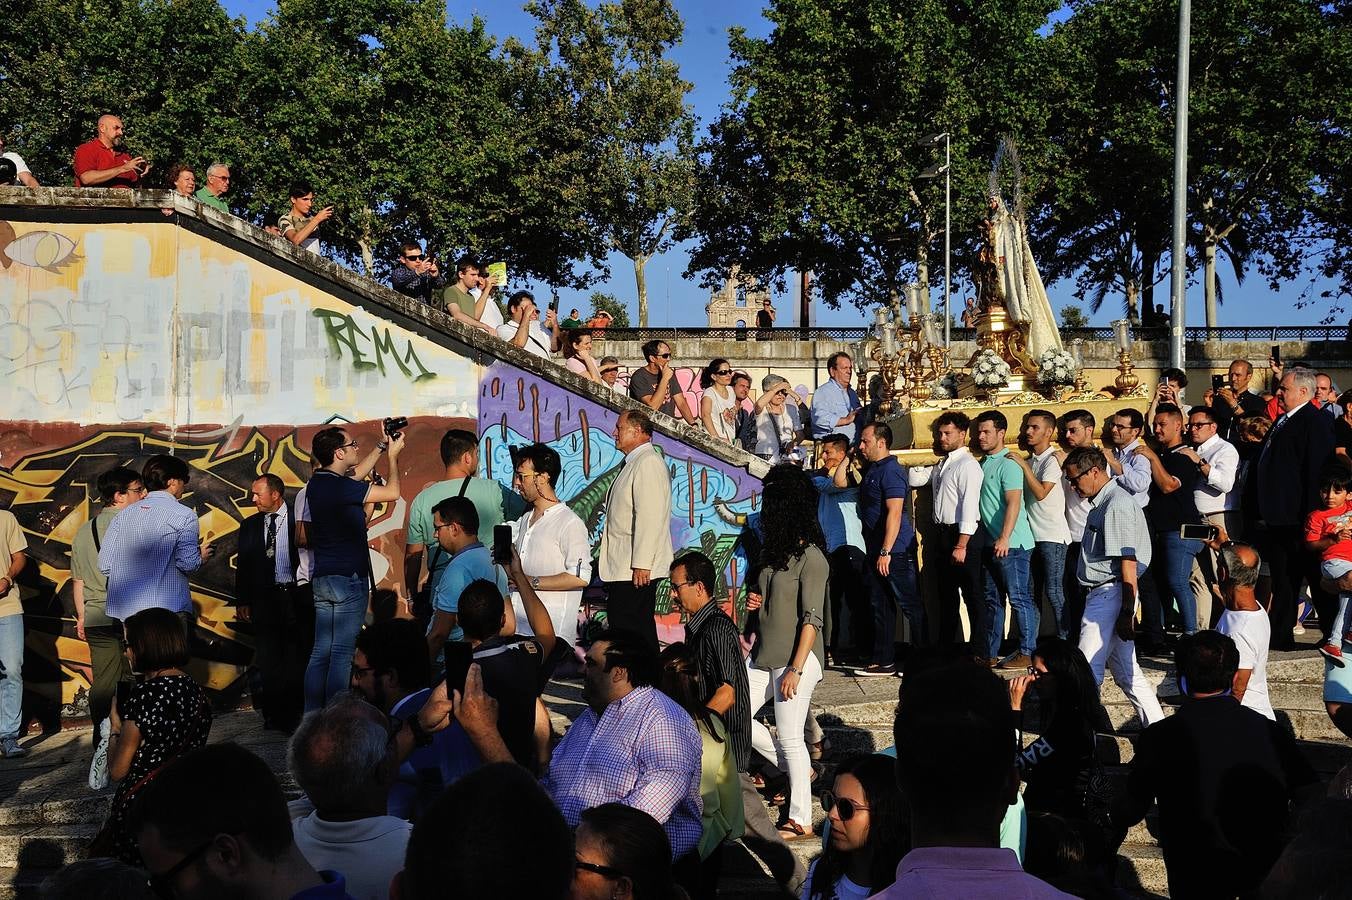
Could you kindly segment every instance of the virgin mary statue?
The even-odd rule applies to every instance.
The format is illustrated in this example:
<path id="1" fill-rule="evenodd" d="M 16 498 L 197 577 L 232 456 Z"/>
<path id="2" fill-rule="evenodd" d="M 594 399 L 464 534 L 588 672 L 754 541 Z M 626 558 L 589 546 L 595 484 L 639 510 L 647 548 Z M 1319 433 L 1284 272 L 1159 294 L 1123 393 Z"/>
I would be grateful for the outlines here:
<path id="1" fill-rule="evenodd" d="M 989 217 L 985 223 L 984 269 L 982 308 L 1001 303 L 1013 321 L 1025 332 L 1027 357 L 1035 361 L 1046 349 L 1062 349 L 1059 332 L 1045 288 L 1032 256 L 1021 198 L 1021 175 L 1013 142 L 1007 137 L 1002 143 L 990 178 Z M 1002 191 L 1002 181 L 1013 181 L 1014 211 L 1010 210 Z"/>

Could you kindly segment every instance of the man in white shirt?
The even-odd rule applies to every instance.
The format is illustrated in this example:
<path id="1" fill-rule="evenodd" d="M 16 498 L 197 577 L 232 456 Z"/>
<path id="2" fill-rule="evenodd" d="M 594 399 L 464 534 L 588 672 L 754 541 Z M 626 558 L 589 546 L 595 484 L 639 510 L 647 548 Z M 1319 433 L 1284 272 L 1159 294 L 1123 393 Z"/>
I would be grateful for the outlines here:
<path id="1" fill-rule="evenodd" d="M 515 292 L 510 298 L 508 308 L 512 321 L 497 327 L 497 336 L 513 345 L 541 358 L 548 359 L 556 348 L 558 329 L 554 311 L 547 310 L 545 323 L 555 337 L 547 336 L 539 323 L 539 315 L 533 295 L 523 290 Z"/>
<path id="2" fill-rule="evenodd" d="M 1247 544 L 1231 543 L 1222 546 L 1218 540 L 1212 543 L 1213 548 L 1219 547 L 1218 576 L 1224 608 L 1216 627 L 1217 631 L 1228 636 L 1234 641 L 1239 652 L 1239 666 L 1233 679 L 1232 694 L 1241 704 L 1275 721 L 1275 714 L 1271 705 L 1266 678 L 1266 668 L 1271 632 L 1271 626 L 1267 613 L 1257 599 L 1255 589 L 1261 561 L 1257 552 Z"/>
<path id="3" fill-rule="evenodd" d="M 933 512 L 937 540 L 925 544 L 925 567 L 937 575 L 939 606 L 937 641 L 946 644 L 961 639 L 959 596 L 967 612 L 970 638 L 974 643 L 984 639 L 985 582 L 981 562 L 984 532 L 980 525 L 979 503 L 983 471 L 967 446 L 970 420 L 960 412 L 948 411 L 933 422 L 935 452 L 942 457 L 935 467 L 911 467 L 909 477 L 912 488 L 930 484 L 933 496 Z"/>
<path id="4" fill-rule="evenodd" d="M 1033 572 L 1035 596 L 1045 596 L 1053 612 L 1058 637 L 1065 639 L 1068 633 L 1065 611 L 1064 573 L 1068 546 L 1071 540 L 1071 532 L 1067 522 L 1065 492 L 1061 467 L 1062 452 L 1051 443 L 1056 434 L 1056 420 L 1053 414 L 1045 410 L 1032 410 L 1024 416 L 1021 431 L 1031 455 L 1028 460 L 1017 454 L 1010 455 L 1024 469 L 1025 485 L 1024 494 L 1035 542 L 1035 559 L 1038 563 Z"/>
<path id="5" fill-rule="evenodd" d="M 1066 520 L 1071 539 L 1066 556 L 1064 586 L 1066 605 L 1063 620 L 1067 625 L 1069 639 L 1073 642 L 1078 641 L 1081 619 L 1084 609 L 1086 594 L 1076 575 L 1087 517 L 1092 506 L 1091 502 L 1074 490 L 1073 484 L 1064 474 L 1062 478 Z M 1093 447 L 1097 419 L 1086 409 L 1075 409 L 1064 414 L 1060 420 L 1061 445 L 1068 452 L 1079 447 Z"/>
<path id="6" fill-rule="evenodd" d="M 1132 408 L 1125 408 L 1114 414 L 1110 424 L 1109 437 L 1114 446 L 1113 452 L 1105 454 L 1112 476 L 1116 477 L 1121 488 L 1133 497 L 1138 506 L 1143 509 L 1149 504 L 1149 489 L 1152 482 L 1152 474 L 1149 459 L 1137 453 L 1141 440 L 1145 420 L 1141 412 Z"/>
<path id="7" fill-rule="evenodd" d="M 1241 528 L 1235 486 L 1240 460 L 1237 448 L 1218 435 L 1218 423 L 1210 407 L 1197 406 L 1189 415 L 1186 436 L 1195 449 L 1182 449 L 1175 451 L 1199 464 L 1201 475 L 1194 490 L 1194 504 L 1205 521 L 1218 527 L 1227 535 L 1237 536 Z M 1200 627 L 1209 627 L 1212 619 L 1211 585 L 1216 583 L 1216 557 L 1213 551 L 1205 549 L 1195 558 L 1190 579 L 1196 601 Z"/>
<path id="8" fill-rule="evenodd" d="M 315 808 L 313 812 L 292 821 L 293 837 L 303 857 L 318 871 L 337 871 L 345 877 L 347 894 L 355 900 L 386 900 L 393 876 L 401 870 L 412 826 L 408 821 L 386 814 L 387 797 L 399 764 L 391 741 L 387 717 L 373 706 L 349 693 L 336 699 L 325 708 L 306 714 L 289 745 L 288 768 Z"/>
<path id="9" fill-rule="evenodd" d="M 13 164 L 15 168 L 11 183 L 37 189 L 40 185 L 23 159 L 19 154 L 11 152 L 5 152 L 5 145 L 4 138 L 0 134 L 0 158 L 7 160 Z"/>

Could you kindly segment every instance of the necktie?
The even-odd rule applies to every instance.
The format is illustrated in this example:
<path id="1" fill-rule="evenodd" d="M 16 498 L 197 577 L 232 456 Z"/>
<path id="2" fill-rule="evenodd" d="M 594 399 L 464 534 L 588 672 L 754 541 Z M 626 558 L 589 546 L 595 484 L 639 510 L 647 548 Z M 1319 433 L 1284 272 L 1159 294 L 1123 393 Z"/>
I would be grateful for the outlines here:
<path id="1" fill-rule="evenodd" d="M 268 517 L 266 556 L 270 559 L 275 558 L 276 552 L 276 521 L 278 517 L 278 513 L 271 513 Z"/>

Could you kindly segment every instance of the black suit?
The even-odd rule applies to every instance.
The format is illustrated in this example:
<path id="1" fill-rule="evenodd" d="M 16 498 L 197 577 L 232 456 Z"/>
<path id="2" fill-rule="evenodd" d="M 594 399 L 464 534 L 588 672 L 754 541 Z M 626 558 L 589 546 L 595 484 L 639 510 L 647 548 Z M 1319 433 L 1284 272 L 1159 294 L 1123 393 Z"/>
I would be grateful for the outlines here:
<path id="1" fill-rule="evenodd" d="M 274 557 L 268 556 L 267 523 L 269 514 L 257 513 L 244 520 L 239 530 L 235 588 L 236 606 L 249 609 L 255 634 L 255 649 L 253 689 L 254 705 L 269 725 L 290 729 L 299 721 L 303 704 L 303 675 L 313 635 L 313 606 L 309 586 L 295 584 L 294 577 L 298 564 L 298 551 L 295 539 L 294 517 L 288 504 L 285 526 L 292 583 L 278 584 Z"/>
<path id="2" fill-rule="evenodd" d="M 1265 413 L 1267 404 L 1261 397 L 1246 390 L 1238 394 L 1236 398 L 1241 409 L 1240 413 L 1236 413 L 1228 403 L 1218 397 L 1214 399 L 1210 408 L 1213 418 L 1216 422 L 1219 436 L 1233 444 L 1238 444 L 1234 430 L 1234 423 L 1238 416 Z"/>
<path id="3" fill-rule="evenodd" d="M 1309 513 L 1319 505 L 1320 472 L 1334 454 L 1332 420 L 1309 403 L 1273 424 L 1251 464 L 1242 505 L 1249 522 L 1258 522 L 1255 538 L 1256 547 L 1269 566 L 1273 592 L 1271 611 L 1271 649 L 1290 649 L 1301 581 L 1311 574 L 1316 561 L 1306 549 L 1303 540 L 1303 528 Z M 1322 629 L 1326 634 L 1334 611 L 1328 597 L 1319 591 L 1319 578 L 1313 577 L 1311 585 Z"/>

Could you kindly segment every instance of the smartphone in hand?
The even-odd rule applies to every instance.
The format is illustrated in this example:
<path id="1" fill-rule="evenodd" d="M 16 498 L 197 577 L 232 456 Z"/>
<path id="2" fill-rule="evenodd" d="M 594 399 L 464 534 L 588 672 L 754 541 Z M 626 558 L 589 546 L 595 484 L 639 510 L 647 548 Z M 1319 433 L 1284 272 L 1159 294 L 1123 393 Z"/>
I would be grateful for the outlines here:
<path id="1" fill-rule="evenodd" d="M 510 564 L 512 557 L 512 530 L 510 525 L 498 525 L 494 527 L 492 553 L 492 561 L 496 564 L 506 566 Z"/>

